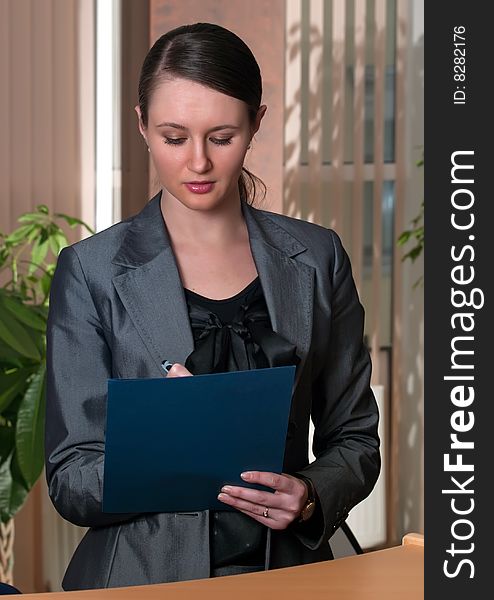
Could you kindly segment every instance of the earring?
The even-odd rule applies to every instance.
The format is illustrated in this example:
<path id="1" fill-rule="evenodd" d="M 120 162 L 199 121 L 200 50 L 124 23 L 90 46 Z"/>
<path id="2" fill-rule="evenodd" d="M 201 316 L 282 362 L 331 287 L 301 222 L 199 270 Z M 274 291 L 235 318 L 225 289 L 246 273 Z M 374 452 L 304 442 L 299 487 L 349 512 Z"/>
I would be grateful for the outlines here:
<path id="1" fill-rule="evenodd" d="M 150 149 L 148 145 L 147 149 L 148 153 L 150 153 Z"/>

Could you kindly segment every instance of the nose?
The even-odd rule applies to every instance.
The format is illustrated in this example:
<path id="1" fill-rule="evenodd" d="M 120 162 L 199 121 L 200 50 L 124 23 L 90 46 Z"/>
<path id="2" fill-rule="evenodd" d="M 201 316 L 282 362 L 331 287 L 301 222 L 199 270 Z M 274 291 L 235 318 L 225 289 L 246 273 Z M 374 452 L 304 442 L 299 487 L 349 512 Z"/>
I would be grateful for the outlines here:
<path id="1" fill-rule="evenodd" d="M 207 152 L 205 143 L 201 140 L 197 140 L 191 147 L 191 154 L 189 158 L 188 164 L 188 168 L 193 172 L 198 173 L 204 173 L 210 170 L 212 166 L 210 159 Z"/>

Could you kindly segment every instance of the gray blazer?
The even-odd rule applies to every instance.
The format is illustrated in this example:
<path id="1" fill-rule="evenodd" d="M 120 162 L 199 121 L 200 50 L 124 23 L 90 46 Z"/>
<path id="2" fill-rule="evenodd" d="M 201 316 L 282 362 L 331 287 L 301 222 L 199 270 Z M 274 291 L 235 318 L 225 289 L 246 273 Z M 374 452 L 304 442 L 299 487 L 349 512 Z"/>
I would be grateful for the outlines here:
<path id="1" fill-rule="evenodd" d="M 135 585 L 210 577 L 209 513 L 107 514 L 101 511 L 107 378 L 164 377 L 163 359 L 184 363 L 194 346 L 182 284 L 161 212 L 159 193 L 138 215 L 61 251 L 52 285 L 47 340 L 46 472 L 50 496 L 59 514 L 72 523 L 90 528 L 78 547 L 68 567 L 62 584 L 65 590 Z M 349 260 L 335 232 L 316 225 L 242 205 L 252 250 L 274 330 L 297 346 L 299 358 L 284 458 L 284 472 L 301 473 L 312 480 L 319 499 L 320 517 L 304 527 L 294 526 L 282 532 L 268 530 L 266 569 L 331 559 L 328 540 L 348 514 L 349 510 L 369 494 L 377 479 L 380 467 L 377 406 L 370 388 L 370 360 L 363 342 L 363 313 L 352 278 Z M 311 416 L 315 426 L 313 448 L 316 461 L 308 465 L 308 430 Z"/>

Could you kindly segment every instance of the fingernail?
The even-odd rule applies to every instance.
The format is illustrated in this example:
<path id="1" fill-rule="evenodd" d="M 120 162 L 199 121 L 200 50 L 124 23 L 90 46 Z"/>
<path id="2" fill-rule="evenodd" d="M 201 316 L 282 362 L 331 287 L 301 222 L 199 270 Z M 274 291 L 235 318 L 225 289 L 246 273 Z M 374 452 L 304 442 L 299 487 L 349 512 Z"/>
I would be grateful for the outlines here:
<path id="1" fill-rule="evenodd" d="M 226 498 L 226 495 L 222 493 L 220 493 L 217 497 L 218 500 L 222 500 Z"/>
<path id="2" fill-rule="evenodd" d="M 221 491 L 226 493 L 230 493 L 232 489 L 230 486 L 223 486 L 221 489 Z"/>
<path id="3" fill-rule="evenodd" d="M 246 480 L 250 480 L 252 476 L 252 473 L 250 472 L 243 472 L 245 473 L 241 473 L 241 475 L 242 479 Z"/>

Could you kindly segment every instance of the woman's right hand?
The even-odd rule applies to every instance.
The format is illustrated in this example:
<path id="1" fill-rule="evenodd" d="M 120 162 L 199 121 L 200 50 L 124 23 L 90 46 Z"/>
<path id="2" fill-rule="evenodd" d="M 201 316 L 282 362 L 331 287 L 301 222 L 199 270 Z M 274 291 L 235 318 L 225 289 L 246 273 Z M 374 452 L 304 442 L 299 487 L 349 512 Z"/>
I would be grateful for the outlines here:
<path id="1" fill-rule="evenodd" d="M 193 374 L 181 364 L 179 363 L 174 363 L 168 372 L 166 376 L 167 378 L 172 377 L 182 377 L 193 376 Z"/>

